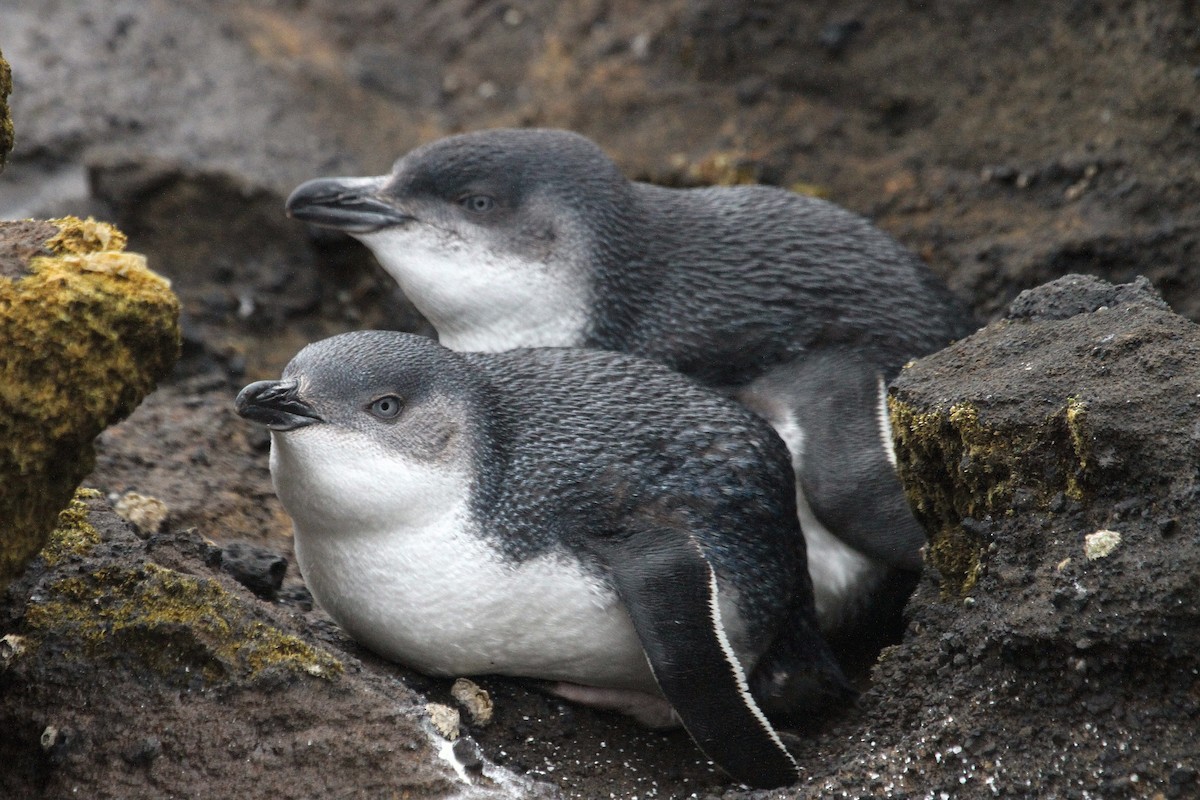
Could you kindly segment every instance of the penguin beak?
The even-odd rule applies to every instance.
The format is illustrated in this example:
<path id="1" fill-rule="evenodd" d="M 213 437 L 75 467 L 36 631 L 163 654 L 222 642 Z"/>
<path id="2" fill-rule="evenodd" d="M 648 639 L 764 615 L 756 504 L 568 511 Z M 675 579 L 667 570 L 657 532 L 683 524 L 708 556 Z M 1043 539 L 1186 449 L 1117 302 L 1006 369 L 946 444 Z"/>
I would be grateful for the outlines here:
<path id="1" fill-rule="evenodd" d="M 246 386 L 238 395 L 235 402 L 236 412 L 244 418 L 265 425 L 274 431 L 289 431 L 324 421 L 312 408 L 299 398 L 297 381 L 292 380 L 259 381 Z"/>
<path id="2" fill-rule="evenodd" d="M 307 181 L 296 188 L 287 200 L 285 206 L 288 216 L 320 226 L 337 229 L 350 234 L 368 233 L 412 220 L 412 216 L 399 210 L 379 194 L 386 178 L 323 178 Z"/>

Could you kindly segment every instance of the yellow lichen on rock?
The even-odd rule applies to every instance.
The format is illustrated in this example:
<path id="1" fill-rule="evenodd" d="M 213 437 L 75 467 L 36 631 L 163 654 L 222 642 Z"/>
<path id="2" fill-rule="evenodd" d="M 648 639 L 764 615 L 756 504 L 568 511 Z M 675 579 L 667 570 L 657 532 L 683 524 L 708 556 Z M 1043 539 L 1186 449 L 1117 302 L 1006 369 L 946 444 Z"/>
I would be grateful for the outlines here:
<path id="1" fill-rule="evenodd" d="M 49 221 L 59 231 L 45 242 L 45 248 L 55 254 L 66 255 L 70 254 L 83 256 L 101 254 L 124 257 L 134 256 L 140 258 L 137 254 L 123 252 L 127 243 L 127 238 L 124 233 L 111 224 L 97 221 L 92 218 L 82 220 L 72 217 L 53 219 Z M 155 276 L 162 280 L 161 276 Z"/>
<path id="2" fill-rule="evenodd" d="M 899 470 L 914 510 L 930 535 L 926 559 L 941 572 L 945 592 L 965 597 L 974 587 L 981 572 L 986 543 L 961 524 L 964 519 L 982 520 L 1010 515 L 1015 495 L 1021 491 L 1035 507 L 1046 508 L 1058 493 L 1073 500 L 1085 500 L 1088 475 L 1089 434 L 1086 404 L 1073 396 L 1044 418 L 1025 421 L 1023 427 L 995 426 L 982 416 L 977 405 L 962 400 L 944 407 L 915 408 L 895 393 L 888 400 Z"/>
<path id="3" fill-rule="evenodd" d="M 0 171 L 2 171 L 6 162 L 7 155 L 12 149 L 14 134 L 12 122 L 7 101 L 12 89 L 11 69 L 0 52 Z"/>
<path id="4" fill-rule="evenodd" d="M 77 642 L 76 656 L 94 661 L 112 659 L 132 668 L 143 668 L 183 686 L 197 680 L 206 685 L 255 679 L 267 670 L 332 679 L 343 673 L 343 666 L 335 657 L 255 617 L 250 606 L 212 579 L 188 575 L 150 563 L 109 566 L 49 582 L 39 597 L 28 606 L 24 620 L 34 645 L 51 636 Z"/>
<path id="5" fill-rule="evenodd" d="M 72 555 L 81 556 L 91 551 L 101 540 L 99 534 L 88 519 L 88 508 L 85 501 L 92 498 L 100 498 L 100 493 L 93 489 L 81 489 L 77 490 L 69 505 L 59 513 L 56 526 L 40 555 L 47 565 L 53 567 Z"/>
<path id="6" fill-rule="evenodd" d="M 166 280 L 147 269 L 142 255 L 124 252 L 125 236 L 113 226 L 91 220 L 68 218 L 48 222 L 0 222 L 0 484 L 6 488 L 0 496 L 0 589 L 42 547 L 58 516 L 94 462 L 93 440 L 105 427 L 127 416 L 169 371 L 179 353 L 179 303 Z"/>

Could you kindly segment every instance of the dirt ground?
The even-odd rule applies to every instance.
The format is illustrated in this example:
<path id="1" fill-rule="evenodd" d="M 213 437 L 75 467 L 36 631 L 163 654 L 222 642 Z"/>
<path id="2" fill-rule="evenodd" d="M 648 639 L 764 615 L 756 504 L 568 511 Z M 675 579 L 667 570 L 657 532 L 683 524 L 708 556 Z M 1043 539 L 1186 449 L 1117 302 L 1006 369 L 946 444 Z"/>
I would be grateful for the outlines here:
<path id="1" fill-rule="evenodd" d="M 871 218 L 923 257 L 986 320 L 995 319 L 1019 292 L 1074 271 L 1123 283 L 1145 274 L 1176 313 L 1200 321 L 1200 9 L 1188 0 L 977 4 L 966 0 L 895 4 L 596 0 L 581 2 L 265 2 L 0 0 L 0 48 L 13 67 L 16 147 L 0 180 L 0 218 L 91 213 L 119 224 L 179 293 L 185 309 L 184 354 L 171 380 L 99 440 L 97 468 L 87 483 L 114 497 L 133 489 L 167 503 L 171 536 L 251 542 L 291 558 L 289 524 L 270 487 L 264 435 L 235 416 L 231 399 L 246 381 L 273 376 L 306 341 L 361 326 L 428 330 L 359 245 L 285 220 L 282 200 L 299 181 L 322 175 L 377 174 L 415 144 L 460 130 L 507 125 L 565 126 L 595 138 L 630 175 L 681 186 L 744 177 L 820 194 Z M 1029 487 L 1008 497 L 1011 513 L 962 522 L 990 556 L 968 602 L 944 592 L 947 577 L 931 566 L 910 604 L 903 640 L 882 655 L 859 707 L 794 741 L 806 781 L 782 797 L 1188 797 L 1200 793 L 1197 660 L 1197 407 L 1171 397 L 1200 397 L 1193 325 L 1178 317 L 1102 319 L 1095 312 L 1018 336 L 1008 322 L 903 379 L 912 400 L 970 399 L 988 414 L 1076 391 L 1055 365 L 1090 363 L 1092 348 L 1107 348 L 1109 372 L 1092 374 L 1095 398 L 1131 398 L 1150 421 L 1126 430 L 1085 502 L 1039 503 Z M 735 795 L 681 734 L 664 735 L 547 697 L 517 682 L 483 678 L 498 710 L 493 725 L 465 727 L 487 760 L 576 797 L 698 797 Z M 98 796 L 203 796 L 242 767 L 244 751 L 208 748 L 204 769 L 177 774 L 206 785 L 129 779 L 139 761 L 102 746 L 104 714 L 121 707 L 96 701 L 89 748 L 73 759 L 43 762 L 17 790 L 62 797 L 85 771 Z M 283 603 L 260 600 L 222 577 L 230 591 L 353 663 L 391 703 L 448 702 L 448 686 L 373 659 L 302 603 L 294 567 L 284 580 Z M 294 763 L 282 758 L 258 775 L 260 795 L 332 796 L 332 786 L 288 784 Z M 1081 559 L 1081 536 L 1105 526 L 1120 528 L 1125 543 L 1111 562 Z M 332 753 L 325 765 L 342 764 L 345 796 L 376 796 L 352 775 L 386 763 Z M 450 791 L 441 772 L 412 794 L 438 797 Z M 9 594 L 4 624 L 15 627 L 21 599 Z M 34 752 L 16 744 L 0 752 L 21 759 Z M 230 720 L 213 711 L 212 736 Z M 1137 442 L 1138 460 L 1116 458 Z M 25 686 L 10 673 L 0 688 Z"/>

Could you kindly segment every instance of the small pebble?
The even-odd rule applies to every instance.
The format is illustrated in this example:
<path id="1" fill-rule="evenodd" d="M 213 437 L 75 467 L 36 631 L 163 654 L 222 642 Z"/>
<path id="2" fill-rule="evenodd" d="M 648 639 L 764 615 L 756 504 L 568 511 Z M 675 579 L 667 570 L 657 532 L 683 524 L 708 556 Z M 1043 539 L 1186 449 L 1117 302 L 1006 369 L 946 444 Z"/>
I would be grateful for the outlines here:
<path id="1" fill-rule="evenodd" d="M 469 771 L 481 769 L 483 765 L 483 751 L 479 744 L 470 737 L 463 737 L 454 742 L 452 752 L 464 769 Z"/>
<path id="2" fill-rule="evenodd" d="M 235 542 L 223 548 L 221 561 L 222 569 L 257 595 L 265 599 L 274 599 L 281 587 L 287 570 L 288 563 L 286 558 L 272 551 L 243 542 Z"/>
<path id="3" fill-rule="evenodd" d="M 26 638 L 17 634 L 10 633 L 0 639 L 0 670 L 5 669 L 20 657 L 27 649 L 26 642 Z"/>

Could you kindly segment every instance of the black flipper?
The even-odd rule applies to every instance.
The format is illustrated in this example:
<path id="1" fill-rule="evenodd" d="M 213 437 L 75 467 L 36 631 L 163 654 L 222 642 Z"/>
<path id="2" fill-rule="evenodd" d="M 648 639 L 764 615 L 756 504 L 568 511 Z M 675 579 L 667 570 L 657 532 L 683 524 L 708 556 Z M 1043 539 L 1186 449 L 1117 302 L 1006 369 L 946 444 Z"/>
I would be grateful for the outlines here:
<path id="1" fill-rule="evenodd" d="M 813 354 L 780 369 L 749 386 L 740 398 L 778 427 L 779 417 L 788 413 L 803 432 L 803 448 L 798 481 L 815 516 L 835 536 L 875 560 L 903 570 L 919 570 L 922 564 L 920 550 L 927 538 L 912 513 L 902 485 L 891 462 L 880 413 L 883 385 L 881 370 L 851 349 L 835 349 Z"/>
<path id="2" fill-rule="evenodd" d="M 608 568 L 616 590 L 631 617 L 656 681 L 700 750 L 735 780 L 756 788 L 774 788 L 794 784 L 799 777 L 796 764 L 751 695 L 745 675 L 732 650 L 720 618 L 715 574 L 696 540 L 676 530 L 660 530 L 595 541 L 593 546 Z"/>

